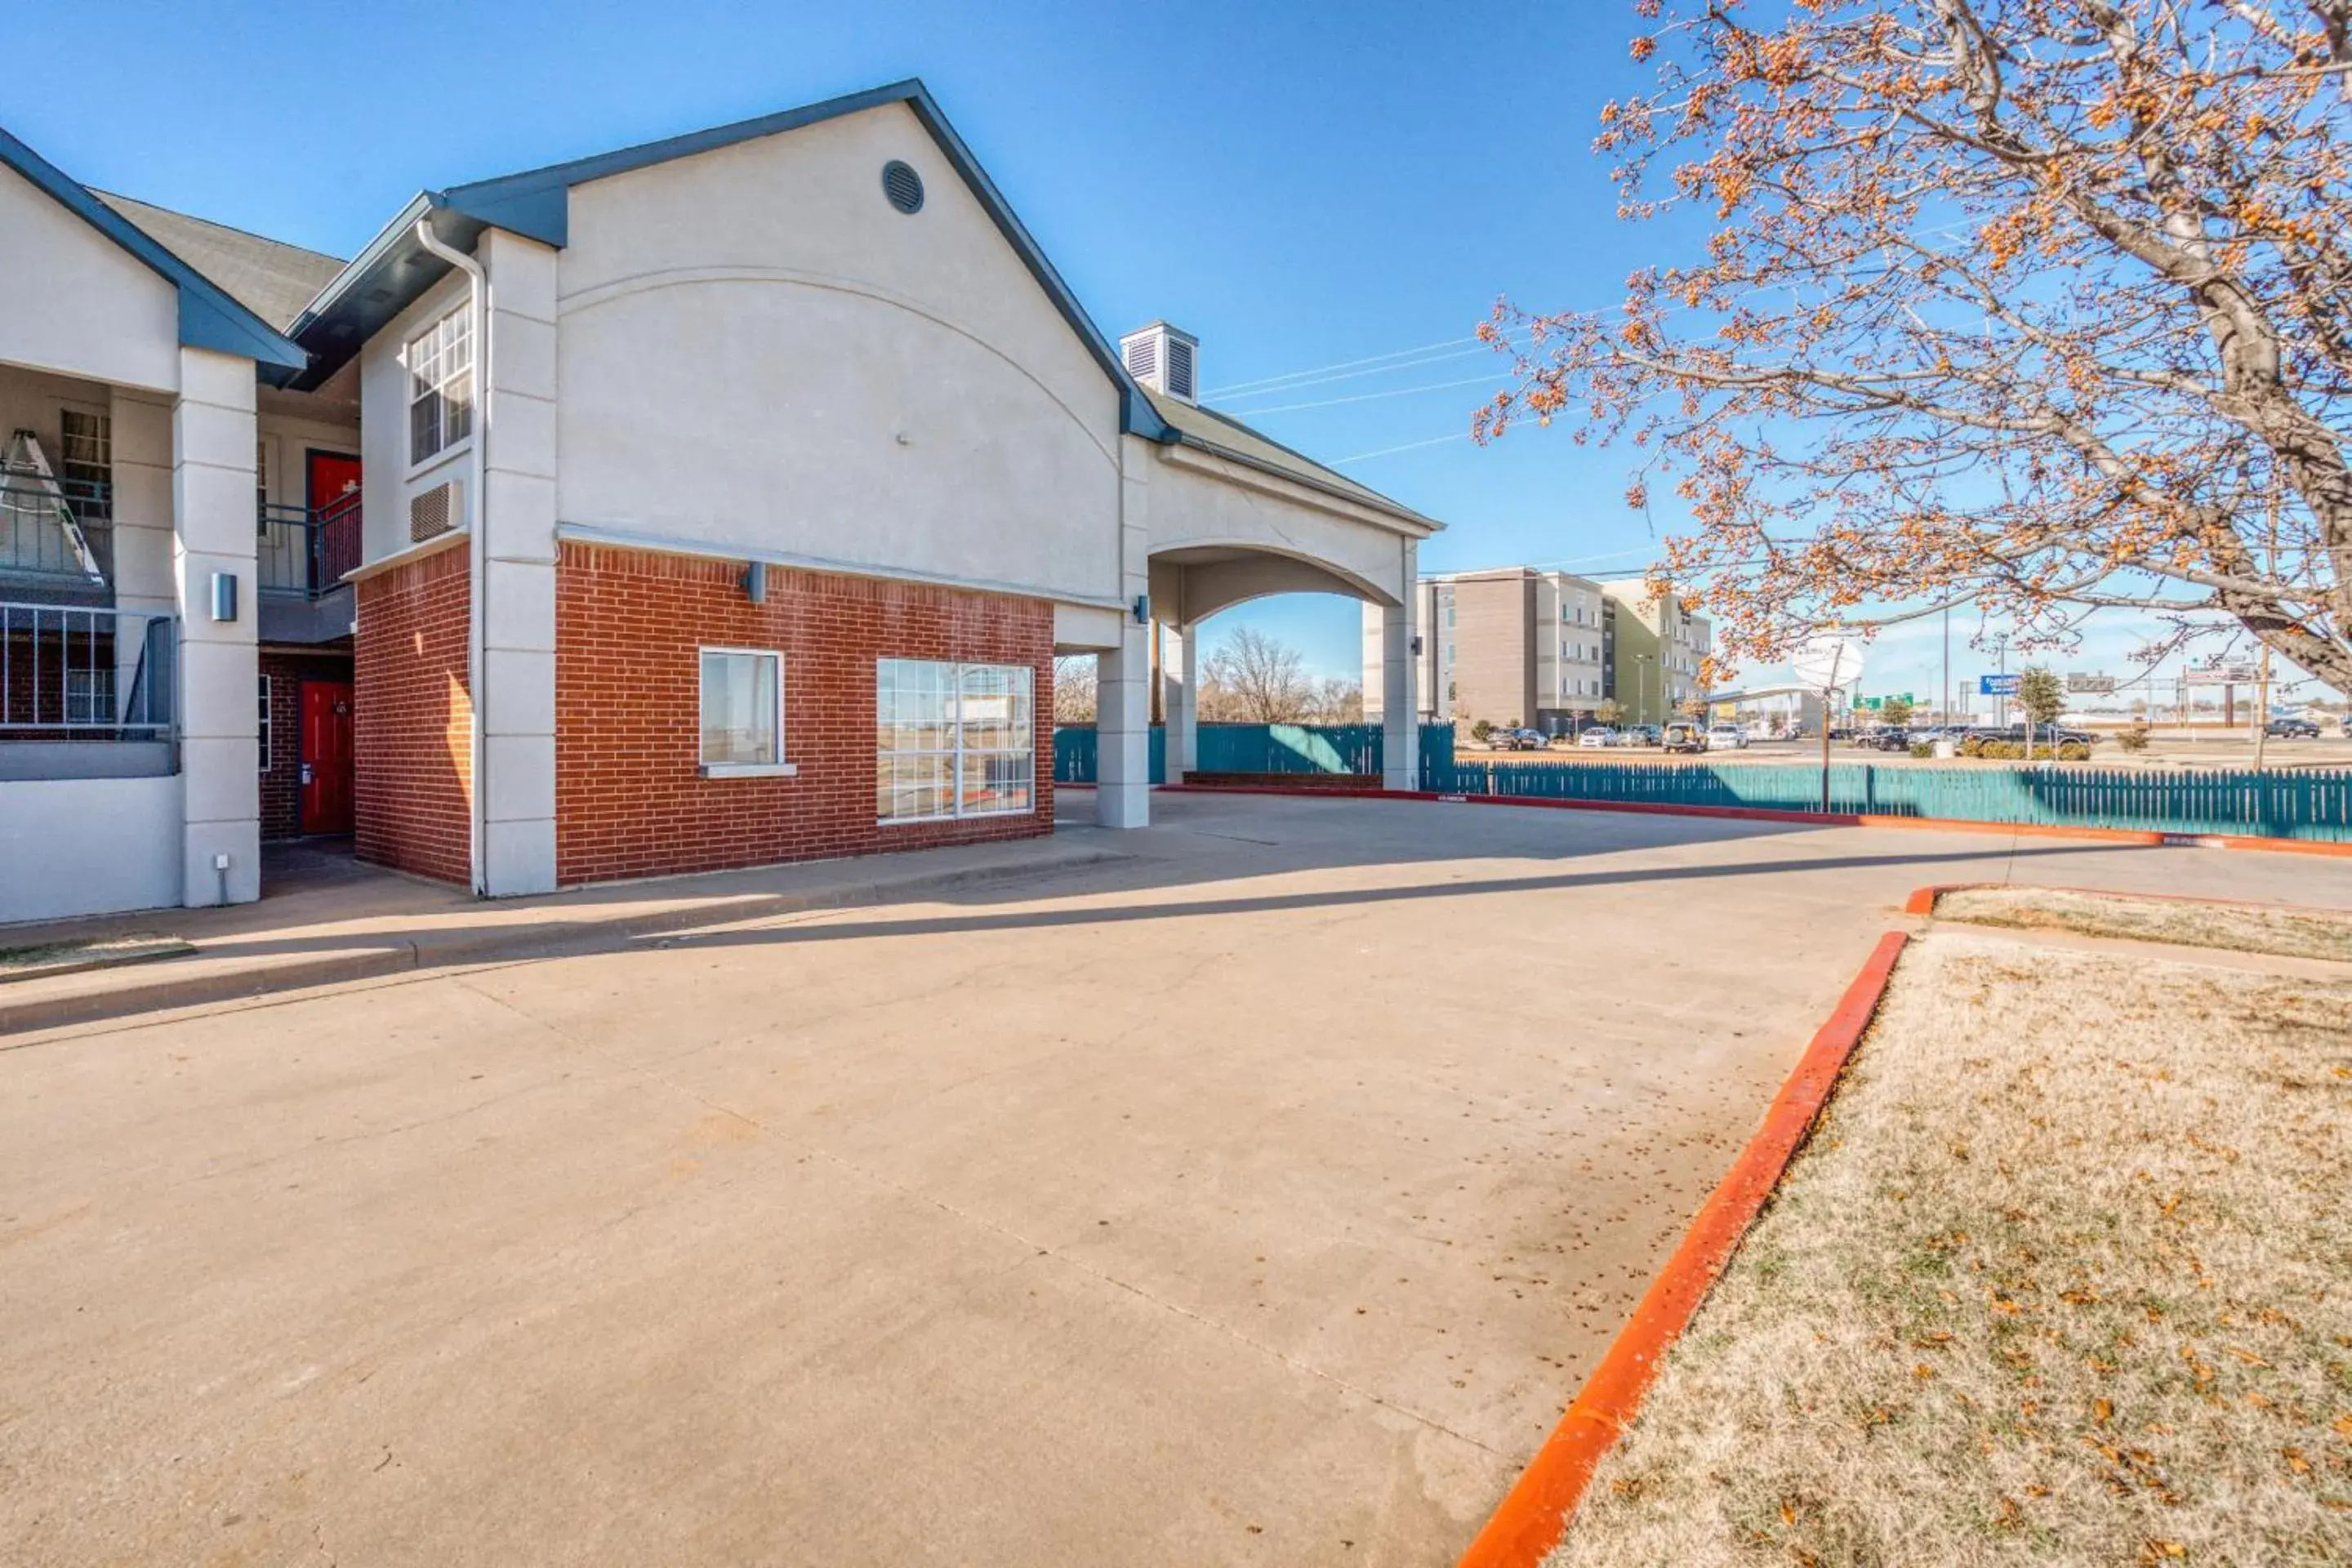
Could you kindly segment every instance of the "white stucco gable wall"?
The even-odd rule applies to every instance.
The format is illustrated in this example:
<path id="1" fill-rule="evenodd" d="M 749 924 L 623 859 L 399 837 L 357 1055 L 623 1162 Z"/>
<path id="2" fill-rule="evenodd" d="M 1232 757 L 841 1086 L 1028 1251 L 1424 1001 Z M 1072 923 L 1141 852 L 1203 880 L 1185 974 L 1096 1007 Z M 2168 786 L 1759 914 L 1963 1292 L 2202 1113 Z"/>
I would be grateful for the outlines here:
<path id="1" fill-rule="evenodd" d="M 557 513 L 563 523 L 770 550 L 818 562 L 957 581 L 1061 599 L 1117 602 L 1120 592 L 1118 390 L 909 109 L 894 104 L 574 186 L 559 275 Z M 926 186 L 922 210 L 904 216 L 884 197 L 881 169 L 892 158 L 915 167 Z"/>
<path id="2" fill-rule="evenodd" d="M 170 392 L 179 386 L 178 296 L 176 287 L 14 170 L 0 164 L 0 279 L 6 288 L 0 300 L 0 361 L 100 381 Z"/>

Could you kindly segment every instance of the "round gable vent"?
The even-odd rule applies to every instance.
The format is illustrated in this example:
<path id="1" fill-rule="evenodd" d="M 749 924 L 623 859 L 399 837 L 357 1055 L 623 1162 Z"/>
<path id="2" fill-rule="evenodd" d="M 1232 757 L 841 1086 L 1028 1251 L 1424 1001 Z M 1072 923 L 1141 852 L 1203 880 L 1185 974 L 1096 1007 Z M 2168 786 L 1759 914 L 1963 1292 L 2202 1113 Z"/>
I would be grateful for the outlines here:
<path id="1" fill-rule="evenodd" d="M 919 174 L 905 162 L 894 160 L 886 163 L 882 172 L 882 185 L 891 205 L 902 213 L 912 216 L 921 209 L 924 200 L 924 186 Z"/>

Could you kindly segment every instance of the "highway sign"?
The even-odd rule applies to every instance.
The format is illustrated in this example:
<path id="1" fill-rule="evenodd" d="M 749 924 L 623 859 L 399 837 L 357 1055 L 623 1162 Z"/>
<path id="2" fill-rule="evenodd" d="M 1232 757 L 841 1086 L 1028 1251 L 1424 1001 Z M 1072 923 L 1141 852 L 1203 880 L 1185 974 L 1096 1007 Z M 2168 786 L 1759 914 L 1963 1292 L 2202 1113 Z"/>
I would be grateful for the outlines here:
<path id="1" fill-rule="evenodd" d="M 2066 678 L 2066 689 L 2070 693 L 2087 694 L 2111 694 L 2116 689 L 2116 679 L 2114 676 L 2094 674 L 2070 673 Z"/>
<path id="2" fill-rule="evenodd" d="M 1984 695 L 2011 696 L 2019 692 L 2021 676 L 2018 674 L 1993 674 L 1979 676 L 1979 694 Z"/>

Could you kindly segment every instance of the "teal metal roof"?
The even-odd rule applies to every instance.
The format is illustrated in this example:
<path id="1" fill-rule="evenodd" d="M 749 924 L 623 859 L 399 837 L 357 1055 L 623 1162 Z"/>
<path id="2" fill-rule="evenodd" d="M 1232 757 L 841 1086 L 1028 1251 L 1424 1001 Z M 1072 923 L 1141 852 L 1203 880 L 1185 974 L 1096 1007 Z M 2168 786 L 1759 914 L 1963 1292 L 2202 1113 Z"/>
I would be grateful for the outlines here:
<path id="1" fill-rule="evenodd" d="M 562 248 L 568 241 L 568 194 L 573 185 L 897 103 L 912 110 L 1048 296 L 1121 393 L 1123 427 L 1162 443 L 1173 439 L 1164 422 L 919 80 L 913 79 L 781 112 L 525 172 L 419 193 L 320 294 L 289 330 L 313 354 L 312 368 L 296 384 L 313 387 L 345 363 L 362 344 L 440 279 L 449 268 L 417 244 L 414 230 L 418 218 L 430 217 L 436 235 L 455 248 L 470 249 L 485 227 L 496 226 Z"/>
<path id="2" fill-rule="evenodd" d="M 305 368 L 309 358 L 303 349 L 176 254 L 5 130 L 0 130 L 0 160 L 175 287 L 178 298 L 179 341 L 184 345 L 252 358 L 265 378 L 282 384 Z"/>

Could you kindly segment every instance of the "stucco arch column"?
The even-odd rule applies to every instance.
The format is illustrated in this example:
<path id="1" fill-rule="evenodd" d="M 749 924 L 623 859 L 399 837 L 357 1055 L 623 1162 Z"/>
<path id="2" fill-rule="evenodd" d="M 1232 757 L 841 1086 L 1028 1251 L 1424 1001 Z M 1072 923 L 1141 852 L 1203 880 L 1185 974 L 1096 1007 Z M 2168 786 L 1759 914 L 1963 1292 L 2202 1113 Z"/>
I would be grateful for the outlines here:
<path id="1" fill-rule="evenodd" d="M 1097 825 L 1110 828 L 1139 828 L 1149 825 L 1150 616 L 1134 611 L 1148 601 L 1150 542 L 1150 457 L 1138 437 L 1122 437 L 1119 545 L 1121 597 L 1128 608 L 1121 616 L 1118 645 L 1097 655 Z"/>
<path id="2" fill-rule="evenodd" d="M 1378 606 L 1381 678 L 1381 719 L 1383 728 L 1383 788 L 1401 790 L 1418 789 L 1418 660 L 1412 644 L 1415 634 L 1414 609 L 1417 600 L 1417 543 L 1412 540 L 1402 541 L 1402 589 L 1399 605 Z"/>
<path id="3" fill-rule="evenodd" d="M 1162 711 L 1165 729 L 1165 782 L 1178 784 L 1198 768 L 1198 623 L 1185 625 L 1163 624 L 1161 637 Z"/>

